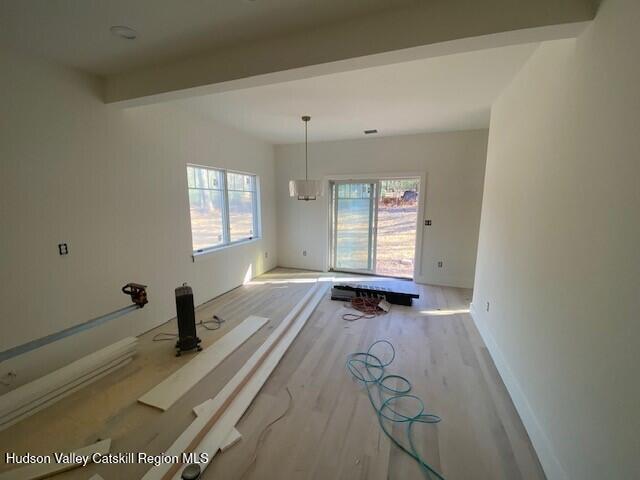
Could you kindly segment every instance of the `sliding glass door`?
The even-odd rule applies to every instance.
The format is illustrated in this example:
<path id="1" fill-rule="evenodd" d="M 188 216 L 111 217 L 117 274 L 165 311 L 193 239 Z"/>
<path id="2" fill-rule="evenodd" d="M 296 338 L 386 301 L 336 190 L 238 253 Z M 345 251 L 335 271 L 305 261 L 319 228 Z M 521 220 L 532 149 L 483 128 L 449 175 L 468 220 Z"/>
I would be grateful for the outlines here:
<path id="1" fill-rule="evenodd" d="M 375 211 L 376 205 L 375 198 L 376 182 L 334 182 L 332 188 L 332 269 L 339 270 L 372 273 L 375 265 Z"/>
<path id="2" fill-rule="evenodd" d="M 415 265 L 415 254 L 417 237 L 420 178 L 404 178 L 382 179 L 362 181 L 336 181 L 331 184 L 331 266 L 332 270 L 362 273 L 370 273 L 401 278 L 413 278 Z"/>

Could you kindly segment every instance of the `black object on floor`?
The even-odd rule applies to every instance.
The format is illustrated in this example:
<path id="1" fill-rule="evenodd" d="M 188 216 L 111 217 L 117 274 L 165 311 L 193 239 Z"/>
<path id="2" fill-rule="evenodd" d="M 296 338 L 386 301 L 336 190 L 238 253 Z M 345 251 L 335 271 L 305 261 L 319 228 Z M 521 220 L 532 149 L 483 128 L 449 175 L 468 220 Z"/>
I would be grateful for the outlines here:
<path id="1" fill-rule="evenodd" d="M 331 300 L 348 301 L 355 297 L 361 297 L 383 299 L 387 300 L 389 303 L 397 305 L 411 306 L 413 298 L 419 298 L 419 294 L 415 290 L 408 288 L 400 289 L 395 284 L 393 290 L 389 288 L 377 285 L 357 283 L 355 284 L 333 284 Z"/>
<path id="2" fill-rule="evenodd" d="M 200 346 L 201 341 L 196 335 L 195 310 L 193 296 L 193 292 L 191 288 L 185 284 L 182 286 L 175 289 L 178 330 L 178 339 L 176 345 L 176 356 L 180 356 L 182 351 L 187 351 L 195 349 L 201 352 L 202 348 Z"/>
<path id="3" fill-rule="evenodd" d="M 191 464 L 185 467 L 181 475 L 182 480 L 201 480 L 201 468 L 199 464 L 195 463 L 196 464 Z"/>

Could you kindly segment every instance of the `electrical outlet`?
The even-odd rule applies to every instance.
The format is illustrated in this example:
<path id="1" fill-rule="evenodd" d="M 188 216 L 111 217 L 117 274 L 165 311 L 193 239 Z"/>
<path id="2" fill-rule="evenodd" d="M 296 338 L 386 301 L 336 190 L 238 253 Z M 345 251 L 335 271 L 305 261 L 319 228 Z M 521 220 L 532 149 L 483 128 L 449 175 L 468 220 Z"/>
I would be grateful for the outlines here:
<path id="1" fill-rule="evenodd" d="M 306 257 L 307 255 L 307 251 L 305 250 L 303 250 L 302 255 Z"/>
<path id="2" fill-rule="evenodd" d="M 489 312 L 490 308 L 490 302 L 486 302 L 486 311 Z"/>
<path id="3" fill-rule="evenodd" d="M 62 255 L 67 255 L 69 252 L 67 243 L 59 243 L 58 246 L 59 253 L 62 257 Z"/>
<path id="4" fill-rule="evenodd" d="M 443 261 L 438 261 L 437 264 L 438 268 L 442 268 L 443 266 Z"/>

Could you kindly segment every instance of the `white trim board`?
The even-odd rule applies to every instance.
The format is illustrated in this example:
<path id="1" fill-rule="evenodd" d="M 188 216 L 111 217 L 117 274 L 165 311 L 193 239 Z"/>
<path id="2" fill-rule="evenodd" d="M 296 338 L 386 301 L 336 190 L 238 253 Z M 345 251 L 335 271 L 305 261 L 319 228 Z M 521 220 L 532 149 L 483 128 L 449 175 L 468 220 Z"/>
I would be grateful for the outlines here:
<path id="1" fill-rule="evenodd" d="M 0 397 L 0 415 L 4 415 L 14 410 L 16 405 L 24 405 L 40 397 L 44 392 L 48 392 L 76 379 L 117 358 L 130 351 L 134 350 L 138 340 L 133 337 L 129 337 L 77 360 L 63 367 L 15 389 L 5 394 Z"/>
<path id="2" fill-rule="evenodd" d="M 132 348 L 116 357 L 106 363 L 97 365 L 93 370 L 88 371 L 77 377 L 70 377 L 64 380 L 66 383 L 60 382 L 47 389 L 40 389 L 36 391 L 24 401 L 17 401 L 6 410 L 1 412 L 0 421 L 18 414 L 26 408 L 43 402 L 90 379 L 100 372 L 116 365 L 125 359 L 132 357 L 135 353 L 135 349 Z"/>
<path id="3" fill-rule="evenodd" d="M 185 365 L 157 385 L 138 399 L 138 402 L 166 411 L 183 395 L 193 387 L 268 322 L 267 318 L 255 316 L 250 316 L 206 349 L 200 352 Z"/>
<path id="4" fill-rule="evenodd" d="M 486 324 L 478 320 L 478 315 L 474 314 L 473 303 L 470 308 L 470 314 L 493 360 L 497 370 L 501 377 L 528 434 L 546 475 L 548 479 L 559 480 L 568 480 L 569 478 L 554 452 L 553 446 L 541 426 L 519 383 L 510 368 L 501 350 L 489 330 Z"/>
<path id="5" fill-rule="evenodd" d="M 0 431 L 43 409 L 117 369 L 127 364 L 135 353 L 138 339 L 134 337 L 128 337 L 122 340 L 77 360 L 66 366 L 52 372 L 13 390 L 0 397 Z"/>
<path id="6" fill-rule="evenodd" d="M 233 428 L 220 447 L 220 452 L 224 452 L 230 448 L 242 439 L 241 433 L 235 428 Z M 203 415 L 207 415 L 210 411 L 210 406 L 212 401 L 214 400 L 210 399 L 198 405 L 193 408 L 193 411 L 196 416 Z"/>
<path id="7" fill-rule="evenodd" d="M 304 309 L 293 322 L 290 328 L 277 344 L 271 353 L 250 378 L 239 394 L 227 408 L 223 414 L 197 447 L 196 453 L 208 453 L 208 461 L 199 463 L 203 472 L 217 452 L 228 439 L 230 430 L 241 418 L 279 363 L 281 359 L 302 329 L 320 301 L 327 291 L 327 285 L 325 284 L 316 289 L 315 293 Z M 212 414 L 221 408 L 226 398 L 225 387 L 213 400 L 210 404 Z M 238 378 L 243 378 L 247 375 L 242 370 L 238 372 Z M 180 471 L 171 479 L 180 480 Z M 236 377 L 228 383 L 233 384 Z M 247 363 L 253 365 L 250 359 Z"/>
<path id="8" fill-rule="evenodd" d="M 202 412 L 173 443 L 166 452 L 167 455 L 178 455 L 187 450 L 197 437 L 206 432 L 193 452 L 207 452 L 209 456 L 207 462 L 200 463 L 202 470 L 204 470 L 242 416 L 279 362 L 289 346 L 295 339 L 306 323 L 311 314 L 327 291 L 328 282 L 321 286 L 316 283 L 306 294 L 236 374 L 211 401 L 206 401 L 198 411 Z M 159 480 L 169 478 L 180 480 L 181 468 L 169 477 L 172 465 L 163 464 L 152 468 L 144 475 L 143 480 Z M 207 425 L 219 414 L 212 428 L 206 431 Z M 259 363 L 266 353 L 264 361 Z"/>
<path id="9" fill-rule="evenodd" d="M 234 427 L 222 443 L 219 448 L 219 452 L 224 452 L 233 446 L 243 438 L 239 431 Z"/>
<path id="10" fill-rule="evenodd" d="M 49 477 L 58 473 L 73 469 L 81 466 L 81 464 L 75 463 L 51 463 L 49 464 L 34 464 L 8 471 L 4 473 L 0 474 L 0 480 L 35 480 Z M 111 439 L 106 439 L 84 447 L 74 451 L 75 455 L 89 456 L 91 462 L 91 456 L 95 453 L 105 454 L 109 453 L 111 444 Z"/>
<path id="11" fill-rule="evenodd" d="M 23 406 L 0 419 L 0 431 L 40 411 L 83 388 L 88 385 L 121 368 L 131 362 L 133 354 L 117 359 L 103 367 L 97 369 L 89 375 L 84 377 L 65 386 L 65 388 L 48 393 L 37 400 Z"/>

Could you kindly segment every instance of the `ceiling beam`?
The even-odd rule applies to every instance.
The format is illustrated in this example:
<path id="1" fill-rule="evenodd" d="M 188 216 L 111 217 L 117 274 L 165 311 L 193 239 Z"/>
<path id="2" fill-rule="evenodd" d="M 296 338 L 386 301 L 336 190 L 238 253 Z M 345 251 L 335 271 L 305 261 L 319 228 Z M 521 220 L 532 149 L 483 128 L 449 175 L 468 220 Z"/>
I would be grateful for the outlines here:
<path id="1" fill-rule="evenodd" d="M 591 0 L 450 0 L 420 0 L 415 7 L 389 11 L 277 38 L 235 46 L 172 63 L 106 76 L 105 102 L 131 106 L 299 79 L 380 65 L 516 44 L 575 37 L 595 15 L 596 8 Z"/>

